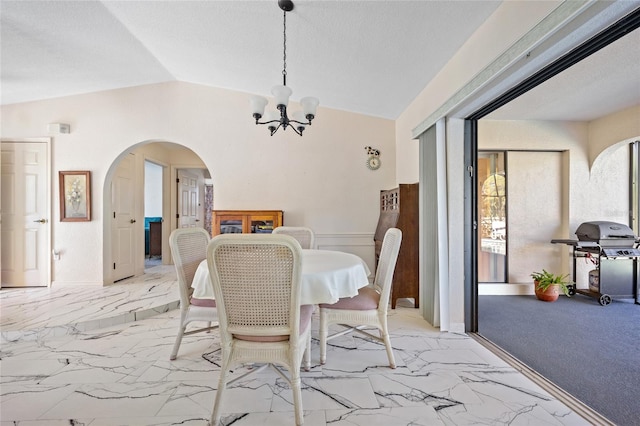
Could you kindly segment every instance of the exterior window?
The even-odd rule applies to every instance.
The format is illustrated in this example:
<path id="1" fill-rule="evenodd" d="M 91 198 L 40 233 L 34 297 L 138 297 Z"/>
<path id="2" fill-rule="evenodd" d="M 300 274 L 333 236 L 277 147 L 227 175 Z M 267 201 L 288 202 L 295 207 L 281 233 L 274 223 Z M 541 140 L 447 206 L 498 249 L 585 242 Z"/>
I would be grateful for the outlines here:
<path id="1" fill-rule="evenodd" d="M 478 282 L 506 283 L 506 249 L 507 235 L 506 206 L 507 200 L 506 189 L 505 152 L 478 152 L 478 213 L 480 225 L 478 243 Z"/>
<path id="2" fill-rule="evenodd" d="M 631 159 L 630 170 L 630 207 L 631 205 L 630 214 L 630 225 L 636 236 L 640 234 L 640 141 L 635 141 L 630 144 Z"/>

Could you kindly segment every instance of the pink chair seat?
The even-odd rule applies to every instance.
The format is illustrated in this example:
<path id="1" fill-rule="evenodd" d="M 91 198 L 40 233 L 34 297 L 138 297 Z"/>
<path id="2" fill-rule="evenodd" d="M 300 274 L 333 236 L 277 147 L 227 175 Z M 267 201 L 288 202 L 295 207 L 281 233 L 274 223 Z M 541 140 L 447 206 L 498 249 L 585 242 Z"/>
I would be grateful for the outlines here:
<path id="1" fill-rule="evenodd" d="M 190 304 L 195 306 L 206 307 L 216 307 L 216 304 L 215 299 L 200 299 L 192 297 L 190 300 Z"/>
<path id="2" fill-rule="evenodd" d="M 320 308 L 350 310 L 376 310 L 380 300 L 380 294 L 373 287 L 363 287 L 358 290 L 358 295 L 350 298 L 349 297 L 341 298 L 334 304 L 319 304 Z"/>
<path id="3" fill-rule="evenodd" d="M 302 335 L 310 325 L 312 316 L 314 309 L 314 305 L 300 305 L 300 311 L 299 334 Z M 288 340 L 289 336 L 288 335 L 272 336 L 261 336 L 239 335 L 235 335 L 233 336 L 239 340 L 251 341 L 264 342 L 273 342 L 284 341 Z"/>

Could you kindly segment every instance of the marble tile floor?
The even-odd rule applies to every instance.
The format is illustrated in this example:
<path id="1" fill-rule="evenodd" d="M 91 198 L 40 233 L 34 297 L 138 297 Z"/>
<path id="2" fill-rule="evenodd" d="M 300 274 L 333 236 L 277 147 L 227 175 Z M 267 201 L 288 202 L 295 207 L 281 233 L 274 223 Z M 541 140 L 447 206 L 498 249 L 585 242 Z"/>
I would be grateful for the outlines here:
<path id="1" fill-rule="evenodd" d="M 134 277 L 106 286 L 71 286 L 44 288 L 10 288 L 0 290 L 0 342 L 23 340 L 38 340 L 67 335 L 109 326 L 139 320 L 178 308 L 177 280 L 174 265 L 159 265 L 146 270 L 144 275 Z"/>
<path id="2" fill-rule="evenodd" d="M 12 331 L 12 339 L 3 340 L 0 347 L 0 425 L 40 426 L 73 425 L 208 425 L 218 379 L 220 356 L 216 332 L 185 336 L 176 361 L 168 361 L 179 321 L 179 310 L 169 309 L 139 319 L 82 329 L 69 325 L 69 333 L 17 333 L 20 324 L 46 330 L 48 314 L 54 329 L 64 328 L 64 320 L 76 324 L 96 320 L 99 300 L 105 300 L 105 311 L 127 304 L 122 294 L 152 293 L 158 288 L 159 299 L 166 301 L 168 289 L 160 285 L 172 276 L 166 270 L 162 277 L 127 283 L 131 289 L 121 291 L 118 303 L 111 302 L 109 288 L 65 293 L 53 298 L 45 292 L 40 302 L 36 296 L 25 296 L 23 302 L 39 303 L 38 309 L 24 309 L 23 318 L 15 319 L 16 298 L 8 296 L 12 291 L 0 290 L 2 333 Z M 319 365 L 319 347 L 315 337 L 312 344 L 312 370 L 302 373 L 304 417 L 306 426 L 449 425 L 585 425 L 589 423 L 467 335 L 440 332 L 424 321 L 416 309 L 400 305 L 388 315 L 397 366 L 394 371 L 388 367 L 384 346 L 352 334 L 330 341 L 325 365 Z M 223 416 L 223 425 L 294 425 L 291 390 L 276 373 L 267 369 L 236 384 L 228 390 Z M 318 314 L 313 317 L 313 337 L 317 336 Z M 86 313 L 81 308 L 80 293 L 85 297 Z M 55 309 L 64 309 L 64 316 Z M 4 318 L 13 316 L 13 322 Z"/>

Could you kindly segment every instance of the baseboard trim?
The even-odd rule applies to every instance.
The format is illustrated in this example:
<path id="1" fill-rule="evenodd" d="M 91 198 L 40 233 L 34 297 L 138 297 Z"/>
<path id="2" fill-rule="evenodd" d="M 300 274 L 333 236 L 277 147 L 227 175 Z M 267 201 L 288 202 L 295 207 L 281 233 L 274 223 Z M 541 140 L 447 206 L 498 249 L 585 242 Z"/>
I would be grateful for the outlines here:
<path id="1" fill-rule="evenodd" d="M 534 293 L 533 283 L 525 284 L 517 283 L 519 284 L 495 283 L 479 283 L 478 288 L 478 295 L 533 295 Z"/>
<path id="2" fill-rule="evenodd" d="M 98 287 L 103 287 L 105 283 L 101 282 L 97 282 L 83 281 L 78 282 L 68 281 L 52 281 L 51 286 L 52 287 L 60 288 L 61 287 L 77 287 L 81 286 Z"/>
<path id="3" fill-rule="evenodd" d="M 468 335 L 519 372 L 531 380 L 588 422 L 593 425 L 616 426 L 614 423 L 582 402 L 517 359 L 497 345 L 477 333 L 468 333 Z"/>

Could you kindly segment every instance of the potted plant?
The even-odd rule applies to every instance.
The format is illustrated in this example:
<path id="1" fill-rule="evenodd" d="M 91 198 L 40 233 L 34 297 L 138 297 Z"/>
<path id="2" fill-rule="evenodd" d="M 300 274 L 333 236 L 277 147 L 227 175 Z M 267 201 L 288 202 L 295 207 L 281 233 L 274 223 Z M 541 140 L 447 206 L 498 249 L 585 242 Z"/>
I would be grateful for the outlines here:
<path id="1" fill-rule="evenodd" d="M 570 285 L 573 283 L 567 280 L 568 275 L 557 275 L 549 272 L 544 269 L 540 272 L 535 272 L 530 275 L 534 281 L 535 292 L 536 296 L 539 300 L 552 302 L 557 300 L 561 290 L 566 296 L 570 297 Z"/>

